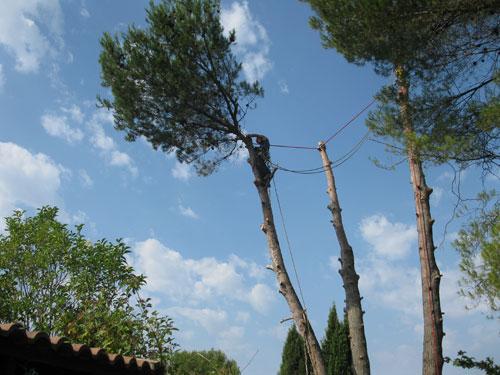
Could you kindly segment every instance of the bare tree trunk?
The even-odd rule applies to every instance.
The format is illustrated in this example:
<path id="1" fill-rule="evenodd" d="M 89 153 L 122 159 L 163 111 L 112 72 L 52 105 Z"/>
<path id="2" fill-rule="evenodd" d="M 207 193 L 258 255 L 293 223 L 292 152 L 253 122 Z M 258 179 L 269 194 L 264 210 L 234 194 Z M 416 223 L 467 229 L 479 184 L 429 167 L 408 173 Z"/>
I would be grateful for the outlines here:
<path id="1" fill-rule="evenodd" d="M 340 258 L 341 268 L 339 271 L 342 277 L 346 298 L 346 306 L 349 329 L 350 346 L 352 355 L 354 371 L 356 375 L 370 375 L 370 366 L 365 335 L 363 319 L 363 313 L 358 285 L 359 277 L 356 272 L 353 252 L 346 235 L 342 220 L 341 210 L 336 189 L 334 175 L 331 167 L 331 163 L 326 152 L 326 146 L 322 141 L 318 148 L 321 155 L 327 180 L 328 188 L 327 192 L 330 198 L 330 203 L 328 207 L 332 213 L 333 218 L 332 223 L 334 227 L 340 248 Z"/>
<path id="2" fill-rule="evenodd" d="M 264 221 L 261 227 L 266 236 L 270 255 L 272 262 L 272 268 L 278 281 L 279 287 L 279 291 L 284 297 L 289 306 L 294 321 L 299 334 L 304 338 L 313 369 L 315 375 L 326 375 L 324 363 L 318 341 L 308 320 L 307 313 L 304 309 L 294 289 L 287 272 L 283 259 L 275 226 L 269 192 L 269 185 L 272 178 L 272 173 L 267 164 L 269 157 L 269 143 L 266 137 L 260 135 L 248 135 L 244 141 L 249 153 L 249 157 L 248 161 L 252 169 L 255 178 L 254 182 L 260 198 Z M 259 147 L 254 146 L 251 139 L 256 136 Z"/>
<path id="3" fill-rule="evenodd" d="M 427 375 L 441 375 L 443 365 L 442 340 L 444 335 L 439 290 L 441 275 L 435 259 L 434 252 L 436 248 L 433 241 L 433 225 L 434 221 L 431 216 L 429 199 L 433 189 L 427 186 L 419 152 L 415 145 L 413 125 L 409 105 L 409 84 L 403 67 L 396 67 L 397 82 L 399 87 L 398 99 L 407 145 L 406 147 L 415 201 L 421 274 L 424 323 L 423 360 L 422 374 Z"/>

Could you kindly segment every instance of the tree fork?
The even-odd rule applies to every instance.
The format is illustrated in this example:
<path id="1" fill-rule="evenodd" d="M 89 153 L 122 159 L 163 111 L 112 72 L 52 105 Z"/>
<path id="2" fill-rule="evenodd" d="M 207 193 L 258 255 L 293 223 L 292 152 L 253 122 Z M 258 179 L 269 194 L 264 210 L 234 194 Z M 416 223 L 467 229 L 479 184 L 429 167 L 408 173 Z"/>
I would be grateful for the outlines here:
<path id="1" fill-rule="evenodd" d="M 326 372 L 319 343 L 311 326 L 308 319 L 307 314 L 300 301 L 291 282 L 285 266 L 276 230 L 269 191 L 270 184 L 273 174 L 267 165 L 269 158 L 269 142 L 266 137 L 260 135 L 250 134 L 242 139 L 249 153 L 248 161 L 251 167 L 255 178 L 254 182 L 260 198 L 262 211 L 264 222 L 261 226 L 261 229 L 266 236 L 268 247 L 272 262 L 271 270 L 275 272 L 279 287 L 279 293 L 282 294 L 288 304 L 298 332 L 304 338 L 313 369 L 315 375 L 326 375 Z M 256 137 L 259 147 L 253 145 L 252 137 Z"/>
<path id="2" fill-rule="evenodd" d="M 434 220 L 431 215 L 429 198 L 432 192 L 431 188 L 427 186 L 420 156 L 413 139 L 414 132 L 409 105 L 409 83 L 407 79 L 405 69 L 401 66 L 397 66 L 395 71 L 398 87 L 398 98 L 404 133 L 406 137 L 408 160 L 415 202 L 421 271 L 424 324 L 423 359 L 422 374 L 427 375 L 441 375 L 443 365 L 442 340 L 444 335 L 443 328 L 443 321 L 440 303 L 440 296 L 439 291 L 441 275 L 435 259 L 434 252 L 436 248 L 433 241 L 433 228 Z"/>
<path id="3" fill-rule="evenodd" d="M 323 163 L 327 180 L 328 189 L 327 192 L 330 198 L 330 203 L 327 207 L 331 212 L 333 217 L 332 221 L 340 247 L 341 253 L 340 259 L 341 268 L 339 272 L 342 278 L 346 297 L 346 306 L 349 329 L 349 335 L 354 371 L 356 375 L 370 375 L 370 367 L 364 328 L 363 316 L 364 312 L 361 305 L 361 299 L 358 286 L 359 275 L 356 272 L 353 252 L 346 235 L 342 221 L 341 210 L 336 189 L 332 167 L 326 151 L 326 145 L 320 141 L 318 147 Z"/>

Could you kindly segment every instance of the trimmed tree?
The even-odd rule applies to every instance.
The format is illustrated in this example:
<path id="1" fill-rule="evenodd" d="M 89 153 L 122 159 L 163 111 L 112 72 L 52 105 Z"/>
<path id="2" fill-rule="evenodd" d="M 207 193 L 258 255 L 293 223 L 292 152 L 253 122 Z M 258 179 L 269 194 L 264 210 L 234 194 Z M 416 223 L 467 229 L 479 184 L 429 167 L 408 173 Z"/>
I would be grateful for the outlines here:
<path id="1" fill-rule="evenodd" d="M 416 210 L 419 253 L 421 268 L 424 327 L 423 358 L 423 374 L 441 374 L 443 363 L 442 347 L 443 327 L 439 293 L 441 275 L 435 260 L 432 228 L 434 221 L 431 215 L 429 200 L 432 189 L 426 184 L 424 162 L 442 163 L 451 160 L 467 165 L 473 163 L 496 165 L 499 131 L 491 117 L 498 113 L 497 84 L 499 40 L 498 3 L 491 0 L 476 2 L 461 0 L 440 1 L 426 0 L 418 2 L 398 1 L 305 0 L 317 14 L 311 20 L 311 26 L 320 31 L 324 48 L 334 48 L 350 62 L 360 65 L 371 62 L 378 74 L 395 76 L 395 84 L 383 88 L 378 96 L 380 110 L 371 114 L 368 123 L 375 135 L 395 141 L 401 145 L 390 148 L 402 154 L 408 160 Z M 351 341 L 354 367 L 357 374 L 365 374 L 358 360 L 358 355 Z"/>
<path id="2" fill-rule="evenodd" d="M 307 355 L 304 340 L 297 332 L 295 325 L 292 325 L 289 330 L 284 345 L 282 355 L 282 361 L 278 375 L 308 375 L 313 373 L 312 370 L 310 361 Z"/>
<path id="3" fill-rule="evenodd" d="M 220 2 L 216 0 L 164 0 L 155 5 L 152 1 L 147 12 L 147 27 L 139 28 L 132 26 L 120 36 L 112 36 L 106 33 L 101 39 L 102 51 L 99 59 L 102 69 L 102 84 L 111 89 L 113 99 L 101 99 L 101 105 L 113 111 L 116 130 L 125 131 L 127 140 L 132 141 L 141 136 L 148 140 L 153 147 L 168 153 L 174 152 L 180 162 L 193 164 L 200 175 L 210 174 L 225 160 L 243 147 L 248 151 L 248 160 L 254 176 L 263 216 L 262 230 L 266 236 L 273 270 L 278 282 L 279 290 L 288 304 L 299 333 L 306 341 L 315 373 L 321 375 L 325 373 L 319 345 L 303 307 L 293 287 L 285 267 L 275 226 L 268 186 L 273 176 L 269 161 L 269 141 L 263 134 L 247 134 L 240 124 L 253 105 L 256 98 L 264 94 L 259 82 L 248 83 L 240 78 L 241 66 L 231 51 L 235 38 L 235 31 L 225 33 L 220 23 Z"/>
<path id="4" fill-rule="evenodd" d="M 325 332 L 325 336 L 321 342 L 321 346 L 326 369 L 328 375 L 349 375 L 353 374 L 352 369 L 352 361 L 349 341 L 348 322 L 346 317 L 343 322 L 338 320 L 335 303 L 330 310 L 329 314 L 327 327 Z"/>

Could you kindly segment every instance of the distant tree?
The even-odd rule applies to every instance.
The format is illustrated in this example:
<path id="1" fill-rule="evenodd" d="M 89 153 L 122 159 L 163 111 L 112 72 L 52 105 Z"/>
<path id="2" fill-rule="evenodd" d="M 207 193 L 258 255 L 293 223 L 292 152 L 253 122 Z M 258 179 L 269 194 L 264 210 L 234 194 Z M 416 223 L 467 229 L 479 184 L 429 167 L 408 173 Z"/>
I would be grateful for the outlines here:
<path id="1" fill-rule="evenodd" d="M 482 204 L 478 214 L 459 231 L 458 237 L 452 244 L 461 256 L 460 268 L 464 276 L 461 281 L 461 294 L 477 302 L 485 301 L 493 313 L 497 313 L 500 305 L 500 204 L 498 200 L 491 202 L 496 199 L 496 194 L 483 192 L 478 197 Z"/>
<path id="2" fill-rule="evenodd" d="M 142 136 L 156 149 L 160 148 L 163 152 L 174 152 L 180 162 L 193 164 L 200 176 L 209 174 L 238 150 L 245 148 L 248 152 L 248 161 L 253 173 L 263 217 L 262 231 L 266 234 L 272 265 L 281 293 L 287 302 L 299 332 L 305 338 L 317 375 L 324 375 L 320 346 L 286 270 L 282 255 L 274 220 L 269 192 L 270 182 L 273 176 L 268 138 L 261 134 L 247 134 L 241 124 L 249 110 L 255 107 L 255 99 L 263 95 L 263 90 L 258 82 L 247 82 L 241 78 L 241 64 L 235 57 L 231 50 L 236 38 L 234 30 L 225 33 L 220 22 L 220 0 L 163 0 L 155 4 L 152 0 L 147 11 L 147 25 L 142 28 L 132 26 L 119 36 L 112 36 L 107 33 L 101 38 L 102 51 L 99 59 L 102 70 L 102 85 L 111 89 L 112 99 L 103 98 L 99 102 L 106 108 L 113 111 L 115 128 L 125 132 L 127 140 L 132 141 Z"/>
<path id="3" fill-rule="evenodd" d="M 207 351 L 179 351 L 174 353 L 171 359 L 170 373 L 177 375 L 196 375 L 201 374 L 212 375 L 239 375 L 241 373 L 236 361 L 227 358 L 227 356 L 222 351 L 212 349 Z"/>
<path id="4" fill-rule="evenodd" d="M 310 19 L 312 27 L 319 30 L 324 47 L 334 48 L 350 62 L 360 65 L 371 63 L 377 73 L 387 76 L 393 74 L 396 82 L 385 87 L 378 93 L 379 110 L 371 113 L 367 124 L 375 135 L 399 144 L 389 146 L 391 150 L 401 154 L 408 160 L 416 208 L 419 254 L 421 264 L 424 329 L 423 374 L 442 374 L 442 347 L 443 329 L 439 290 L 441 274 L 435 260 L 433 234 L 433 219 L 431 215 L 429 200 L 432 189 L 427 185 L 424 170 L 424 161 L 438 164 L 452 160 L 466 166 L 476 162 L 488 168 L 498 166 L 498 145 L 500 134 L 498 126 L 498 53 L 500 49 L 498 1 L 446 0 L 442 1 L 426 0 L 414 2 L 400 0 L 362 1 L 340 0 L 305 0 L 317 14 Z M 357 373 L 369 374 L 368 358 L 361 345 L 351 340 L 354 367 Z"/>
<path id="5" fill-rule="evenodd" d="M 483 360 L 477 360 L 473 357 L 468 356 L 465 351 L 458 351 L 458 357 L 452 360 L 449 358 L 445 358 L 446 362 L 452 362 L 453 366 L 462 368 L 467 369 L 475 369 L 482 370 L 487 375 L 500 375 L 500 366 L 494 363 L 493 359 L 489 357 Z"/>
<path id="6" fill-rule="evenodd" d="M 334 304 L 330 310 L 325 336 L 321 343 L 322 351 L 326 369 L 328 375 L 349 375 L 353 374 L 351 352 L 349 342 L 348 321 L 344 317 L 344 321 L 339 321 L 337 314 L 335 305 Z"/>
<path id="7" fill-rule="evenodd" d="M 292 325 L 289 330 L 284 345 L 282 355 L 282 361 L 278 375 L 308 375 L 313 373 L 310 361 L 306 354 L 306 350 L 303 339 L 297 332 L 295 325 Z"/>
<path id="8" fill-rule="evenodd" d="M 83 343 L 93 347 L 101 347 L 110 352 L 159 359 L 165 364 L 174 347 L 172 334 L 175 329 L 171 319 L 153 310 L 149 301 L 140 297 L 139 292 L 145 281 L 144 275 L 136 275 L 125 257 L 129 250 L 121 239 L 113 243 L 103 240 L 93 243 L 85 238 L 82 233 L 83 225 L 78 225 L 74 231 L 57 220 L 58 209 L 54 207 L 42 207 L 33 217 L 26 217 L 23 211 L 15 211 L 13 215 L 6 218 L 6 232 L 0 236 L 0 322 L 20 322 L 29 330 L 45 331 L 49 334 L 64 336 L 75 342 Z"/>

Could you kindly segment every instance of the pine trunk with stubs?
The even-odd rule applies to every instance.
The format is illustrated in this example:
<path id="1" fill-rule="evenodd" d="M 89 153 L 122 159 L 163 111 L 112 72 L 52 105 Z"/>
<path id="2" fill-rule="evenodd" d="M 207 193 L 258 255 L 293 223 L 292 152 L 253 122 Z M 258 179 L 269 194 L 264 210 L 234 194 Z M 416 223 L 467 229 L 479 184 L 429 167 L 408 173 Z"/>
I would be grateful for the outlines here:
<path id="1" fill-rule="evenodd" d="M 270 256 L 272 263 L 271 267 L 276 276 L 279 287 L 279 293 L 283 295 L 289 307 L 298 332 L 305 340 L 307 351 L 311 361 L 313 369 L 315 375 L 326 375 L 326 372 L 319 343 L 312 328 L 308 319 L 307 313 L 302 305 L 292 284 L 286 269 L 282 255 L 274 220 L 269 190 L 270 182 L 272 178 L 272 173 L 266 164 L 267 161 L 265 155 L 269 155 L 268 143 L 267 139 L 263 136 L 259 135 L 260 139 L 266 140 L 258 147 L 254 146 L 251 137 L 248 135 L 244 142 L 249 154 L 248 161 L 250 165 L 255 179 L 254 183 L 257 189 L 260 200 L 263 217 L 263 222 L 261 228 L 266 237 Z"/>
<path id="2" fill-rule="evenodd" d="M 395 69 L 399 89 L 398 98 L 403 127 L 407 143 L 406 148 L 415 203 L 418 238 L 418 245 L 421 270 L 422 297 L 423 305 L 424 329 L 422 375 L 441 375 L 443 364 L 442 342 L 444 334 L 443 329 L 443 323 L 439 291 L 441 275 L 435 259 L 435 247 L 433 239 L 433 228 L 434 221 L 431 216 L 430 203 L 431 188 L 427 186 L 421 159 L 414 140 L 414 132 L 409 103 L 409 85 L 404 68 L 400 66 Z"/>
<path id="3" fill-rule="evenodd" d="M 322 159 L 328 186 L 327 193 L 330 199 L 330 203 L 328 207 L 332 214 L 332 221 L 340 248 L 340 260 L 341 266 L 339 272 L 342 278 L 346 298 L 345 305 L 349 328 L 349 338 L 352 357 L 354 374 L 359 375 L 370 375 L 370 365 L 365 334 L 363 317 L 364 313 L 362 309 L 361 300 L 358 284 L 359 276 L 356 272 L 355 267 L 354 254 L 346 235 L 342 220 L 341 210 L 336 188 L 334 176 L 330 161 L 326 152 L 326 145 L 321 141 L 318 148 Z"/>

